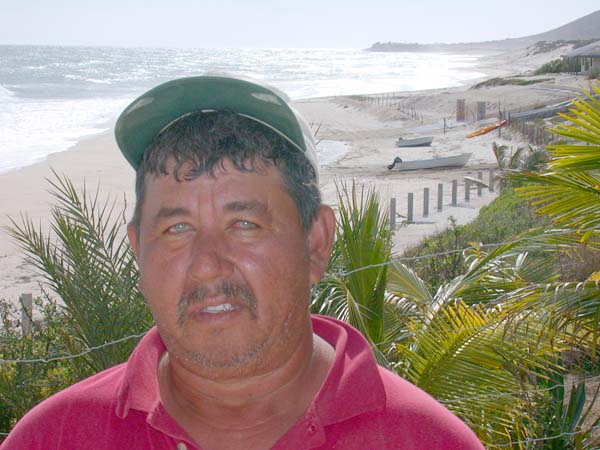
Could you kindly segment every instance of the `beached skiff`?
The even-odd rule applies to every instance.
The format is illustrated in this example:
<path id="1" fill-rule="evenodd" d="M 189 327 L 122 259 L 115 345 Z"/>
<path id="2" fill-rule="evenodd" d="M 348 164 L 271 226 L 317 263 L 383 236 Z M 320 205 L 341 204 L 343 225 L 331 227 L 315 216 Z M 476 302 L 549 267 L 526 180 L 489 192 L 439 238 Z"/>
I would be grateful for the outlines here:
<path id="1" fill-rule="evenodd" d="M 422 137 L 409 139 L 405 139 L 401 137 L 396 141 L 396 146 L 401 147 L 407 147 L 428 146 L 432 143 L 434 137 L 428 136 L 426 137 Z"/>
<path id="2" fill-rule="evenodd" d="M 395 169 L 402 171 L 427 169 L 453 167 L 463 167 L 467 162 L 472 154 L 473 153 L 463 153 L 458 155 L 422 160 L 403 161 L 400 157 L 396 157 L 391 165 L 387 166 L 389 170 Z"/>

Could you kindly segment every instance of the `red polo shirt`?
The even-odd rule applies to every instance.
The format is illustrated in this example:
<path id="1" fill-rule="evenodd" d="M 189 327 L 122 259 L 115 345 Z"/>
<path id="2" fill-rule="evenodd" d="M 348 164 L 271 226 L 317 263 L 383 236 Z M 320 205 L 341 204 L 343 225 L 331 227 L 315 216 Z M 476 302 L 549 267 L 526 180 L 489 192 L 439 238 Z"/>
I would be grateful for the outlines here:
<path id="1" fill-rule="evenodd" d="M 482 450 L 483 446 L 467 426 L 427 394 L 391 372 L 377 366 L 369 345 L 359 332 L 346 324 L 327 317 L 312 316 L 314 331 L 335 348 L 336 356 L 326 380 L 304 416 L 272 448 L 279 450 L 322 449 L 365 450 L 393 449 L 412 450 Z M 31 410 L 16 426 L 1 446 L 0 450 L 53 449 L 67 450 L 76 449 L 112 450 L 116 449 L 139 450 L 161 449 L 200 450 L 165 410 L 160 399 L 156 375 L 158 361 L 165 348 L 155 327 L 138 344 L 128 362 L 111 368 L 72 386 L 46 400 Z"/>

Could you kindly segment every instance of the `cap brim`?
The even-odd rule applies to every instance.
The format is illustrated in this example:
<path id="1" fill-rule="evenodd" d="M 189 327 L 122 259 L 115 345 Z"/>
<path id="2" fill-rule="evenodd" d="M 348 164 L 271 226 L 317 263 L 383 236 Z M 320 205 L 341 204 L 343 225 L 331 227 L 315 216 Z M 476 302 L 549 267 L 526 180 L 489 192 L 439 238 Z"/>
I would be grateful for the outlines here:
<path id="1" fill-rule="evenodd" d="M 259 84 L 236 78 L 220 76 L 199 76 L 173 80 L 160 85 L 145 93 L 130 104 L 119 117 L 115 126 L 115 135 L 117 143 L 128 162 L 137 170 L 142 160 L 143 154 L 156 136 L 171 123 L 188 114 L 201 111 L 230 111 L 258 121 L 276 132 L 305 154 L 318 171 L 312 142 L 305 140 L 301 122 L 285 99 L 274 91 Z"/>

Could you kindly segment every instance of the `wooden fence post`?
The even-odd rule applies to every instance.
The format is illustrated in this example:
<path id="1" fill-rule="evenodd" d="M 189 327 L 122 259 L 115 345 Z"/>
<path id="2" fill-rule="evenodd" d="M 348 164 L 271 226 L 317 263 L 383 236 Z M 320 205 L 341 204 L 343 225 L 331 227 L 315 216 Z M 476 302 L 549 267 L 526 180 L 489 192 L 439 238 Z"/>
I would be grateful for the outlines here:
<path id="1" fill-rule="evenodd" d="M 482 184 L 479 183 L 477 186 L 477 193 L 478 197 L 481 197 L 482 195 Z M 482 181 L 483 179 L 483 175 L 482 171 L 479 171 L 478 174 L 478 180 Z"/>
<path id="2" fill-rule="evenodd" d="M 19 300 L 21 304 L 21 317 L 22 337 L 26 336 L 30 334 L 32 327 L 32 316 L 33 312 L 32 305 L 32 293 L 24 293 L 20 296 Z"/>
<path id="3" fill-rule="evenodd" d="M 491 168 L 489 170 L 489 183 L 488 188 L 490 192 L 494 192 L 494 170 L 495 169 Z"/>
<path id="4" fill-rule="evenodd" d="M 468 180 L 465 180 L 465 193 L 464 198 L 466 202 L 469 202 L 470 200 L 470 188 L 471 188 L 470 184 L 470 180 L 466 179 Z"/>
<path id="5" fill-rule="evenodd" d="M 457 99 L 456 120 L 460 122 L 461 121 L 465 121 L 467 116 L 466 111 L 466 100 L 464 99 Z"/>
<path id="6" fill-rule="evenodd" d="M 413 221 L 413 202 L 414 198 L 413 193 L 408 193 L 408 197 L 407 202 L 408 200 L 407 213 L 407 222 L 412 223 Z"/>
<path id="7" fill-rule="evenodd" d="M 486 102 L 484 101 L 478 101 L 476 105 L 477 105 L 476 114 L 476 121 L 479 121 L 485 119 L 486 113 Z"/>
<path id="8" fill-rule="evenodd" d="M 443 205 L 443 183 L 439 183 L 438 186 L 438 190 L 437 209 L 438 211 L 442 211 Z"/>
<path id="9" fill-rule="evenodd" d="M 424 188 L 423 207 L 423 217 L 428 217 L 429 213 L 429 188 L 425 187 L 427 188 Z"/>
<path id="10" fill-rule="evenodd" d="M 456 206 L 457 204 L 457 197 L 458 185 L 458 181 L 456 180 L 452 180 L 452 206 Z"/>

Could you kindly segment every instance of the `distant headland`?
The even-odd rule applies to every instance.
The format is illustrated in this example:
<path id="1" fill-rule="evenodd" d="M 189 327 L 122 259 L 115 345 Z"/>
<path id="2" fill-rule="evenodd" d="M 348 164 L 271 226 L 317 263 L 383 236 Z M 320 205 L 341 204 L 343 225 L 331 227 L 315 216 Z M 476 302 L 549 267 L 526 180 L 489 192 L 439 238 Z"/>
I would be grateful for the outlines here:
<path id="1" fill-rule="evenodd" d="M 542 41 L 550 42 L 555 41 L 576 42 L 600 40 L 600 10 L 592 13 L 549 31 L 524 37 L 481 42 L 465 43 L 432 43 L 428 44 L 392 42 L 377 42 L 365 50 L 377 52 L 452 52 L 505 51 L 527 47 Z"/>

